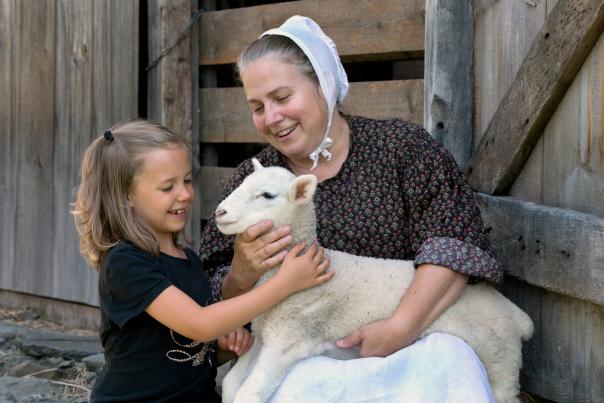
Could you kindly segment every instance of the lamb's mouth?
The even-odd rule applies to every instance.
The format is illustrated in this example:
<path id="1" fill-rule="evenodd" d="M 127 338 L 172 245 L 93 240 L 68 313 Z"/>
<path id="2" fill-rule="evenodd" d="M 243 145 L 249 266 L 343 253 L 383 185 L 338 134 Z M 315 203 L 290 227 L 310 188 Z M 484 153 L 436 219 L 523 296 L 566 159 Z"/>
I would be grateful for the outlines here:
<path id="1" fill-rule="evenodd" d="M 228 228 L 237 223 L 236 219 L 232 221 L 222 220 L 217 219 L 216 222 L 216 224 L 219 230 L 222 232 L 226 234 L 228 232 Z"/>
<path id="2" fill-rule="evenodd" d="M 281 138 L 285 137 L 295 130 L 298 126 L 300 124 L 295 124 L 294 126 L 290 128 L 276 133 L 277 137 Z"/>

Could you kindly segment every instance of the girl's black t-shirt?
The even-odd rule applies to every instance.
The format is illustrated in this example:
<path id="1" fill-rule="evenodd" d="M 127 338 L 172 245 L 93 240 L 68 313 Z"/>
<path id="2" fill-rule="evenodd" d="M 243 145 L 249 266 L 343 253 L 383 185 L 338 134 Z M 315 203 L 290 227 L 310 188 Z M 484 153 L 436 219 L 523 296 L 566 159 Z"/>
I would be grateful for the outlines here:
<path id="1" fill-rule="evenodd" d="M 101 262 L 99 281 L 101 320 L 100 334 L 105 356 L 105 364 L 94 386 L 91 401 L 96 402 L 140 401 L 149 402 L 219 402 L 220 398 L 215 391 L 215 369 L 212 365 L 215 359 L 212 344 L 199 343 L 173 332 L 147 314 L 145 310 L 156 297 L 170 285 L 174 285 L 202 306 L 212 303 L 207 277 L 197 256 L 191 249 L 184 249 L 188 258 L 184 259 L 162 254 L 157 258 L 129 243 L 120 243 L 110 250 Z"/>

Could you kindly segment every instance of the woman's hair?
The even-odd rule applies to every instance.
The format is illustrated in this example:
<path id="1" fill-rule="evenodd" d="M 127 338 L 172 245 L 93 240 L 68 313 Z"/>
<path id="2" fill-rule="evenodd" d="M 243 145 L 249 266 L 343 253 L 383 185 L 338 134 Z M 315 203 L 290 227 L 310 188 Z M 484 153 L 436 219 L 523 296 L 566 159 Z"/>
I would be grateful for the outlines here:
<path id="1" fill-rule="evenodd" d="M 142 154 L 158 149 L 166 149 L 182 146 L 189 148 L 184 138 L 174 133 L 166 127 L 143 120 L 133 120 L 115 125 L 92 143 L 85 152 L 82 163 L 81 179 L 73 209 L 76 227 L 80 237 L 80 251 L 87 263 L 98 270 L 101 260 L 109 249 L 121 241 L 130 241 L 141 249 L 157 256 L 159 255 L 159 242 L 153 231 L 140 220 L 136 220 L 128 202 L 128 196 L 134 188 L 136 178 L 144 162 Z M 182 231 L 173 234 L 173 239 L 177 241 Z"/>
<path id="2" fill-rule="evenodd" d="M 257 39 L 248 46 L 239 56 L 236 66 L 237 71 L 240 75 L 249 64 L 266 56 L 275 56 L 280 58 L 284 61 L 296 65 L 301 73 L 319 86 L 319 81 L 314 69 L 309 59 L 299 46 L 292 40 L 286 36 L 278 35 L 266 35 Z"/>
<path id="3" fill-rule="evenodd" d="M 294 41 L 287 37 L 282 35 L 266 35 L 257 39 L 253 42 L 240 54 L 236 64 L 236 71 L 240 77 L 242 73 L 248 65 L 264 57 L 272 56 L 280 58 L 283 61 L 295 65 L 300 73 L 317 85 L 318 93 L 322 94 L 318 77 L 310 60 L 299 46 Z M 339 111 L 345 115 L 344 108 L 338 100 L 336 106 Z"/>

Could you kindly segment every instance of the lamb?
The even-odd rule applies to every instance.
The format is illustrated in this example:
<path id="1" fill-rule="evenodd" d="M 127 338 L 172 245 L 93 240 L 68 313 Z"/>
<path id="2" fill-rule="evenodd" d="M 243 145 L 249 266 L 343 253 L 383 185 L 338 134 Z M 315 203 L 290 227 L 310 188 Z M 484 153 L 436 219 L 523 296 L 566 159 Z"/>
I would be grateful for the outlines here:
<path id="1" fill-rule="evenodd" d="M 223 381 L 223 402 L 267 402 L 280 384 L 289 368 L 299 360 L 336 350 L 334 342 L 365 324 L 391 316 L 414 275 L 415 269 L 412 261 L 391 260 L 362 257 L 325 249 L 331 261 L 330 269 L 337 271 L 335 277 L 325 284 L 293 295 L 253 321 L 252 326 L 256 338 L 252 349 L 240 358 Z M 519 389 L 519 373 L 522 363 L 522 341 L 528 340 L 533 332 L 533 324 L 529 316 L 489 285 L 483 283 L 466 287 L 460 299 L 438 318 L 421 336 L 440 331 L 460 337 L 472 347 L 485 366 L 494 397 L 497 402 L 516 402 Z M 217 207 L 215 214 L 218 229 L 225 234 L 236 234 L 244 231 L 250 226 L 264 219 L 272 220 L 276 226 L 291 224 L 294 243 L 305 242 L 309 244 L 316 239 L 316 221 L 312 199 L 318 182 L 314 175 L 296 176 L 285 169 L 278 167 L 263 167 L 257 160 L 253 160 L 255 171 Z M 274 275 L 278 267 L 264 274 L 257 284 L 261 284 Z"/>

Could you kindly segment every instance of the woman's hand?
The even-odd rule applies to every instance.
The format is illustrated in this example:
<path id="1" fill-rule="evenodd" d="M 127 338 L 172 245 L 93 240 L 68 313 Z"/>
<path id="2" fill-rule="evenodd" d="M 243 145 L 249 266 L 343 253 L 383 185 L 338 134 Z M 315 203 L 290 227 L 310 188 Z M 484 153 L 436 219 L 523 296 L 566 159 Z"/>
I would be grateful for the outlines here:
<path id="1" fill-rule="evenodd" d="M 291 226 L 285 226 L 274 229 L 271 221 L 262 221 L 250 227 L 243 233 L 236 236 L 234 247 L 234 254 L 230 270 L 223 283 L 223 297 L 228 298 L 239 295 L 251 289 L 258 280 L 264 273 L 280 264 L 287 254 L 287 247 L 292 243 Z"/>
<path id="2" fill-rule="evenodd" d="M 274 278 L 280 281 L 290 294 L 325 283 L 335 275 L 335 272 L 326 273 L 330 260 L 324 256 L 324 249 L 315 242 L 306 251 L 302 253 L 305 247 L 303 243 L 295 245 L 287 254 L 279 271 Z"/>
<path id="3" fill-rule="evenodd" d="M 239 356 L 247 352 L 251 347 L 254 341 L 253 337 L 249 331 L 242 327 L 241 327 L 225 335 L 218 338 L 217 343 L 218 347 L 222 350 L 232 352 L 238 356 Z"/>
<path id="4" fill-rule="evenodd" d="M 392 318 L 377 321 L 361 327 L 347 337 L 336 341 L 336 346 L 340 348 L 349 348 L 360 345 L 360 351 L 359 356 L 363 358 L 368 357 L 385 357 L 415 342 L 419 336 L 421 329 Z"/>
<path id="5" fill-rule="evenodd" d="M 336 346 L 342 348 L 348 348 L 361 344 L 360 357 L 379 356 L 384 357 L 397 351 L 415 342 L 421 333 L 433 323 L 441 314 L 461 296 L 467 282 L 467 276 L 442 266 L 427 264 L 422 264 L 416 270 L 413 280 L 402 298 L 400 303 L 392 317 L 363 326 L 345 338 L 336 341 Z"/>

